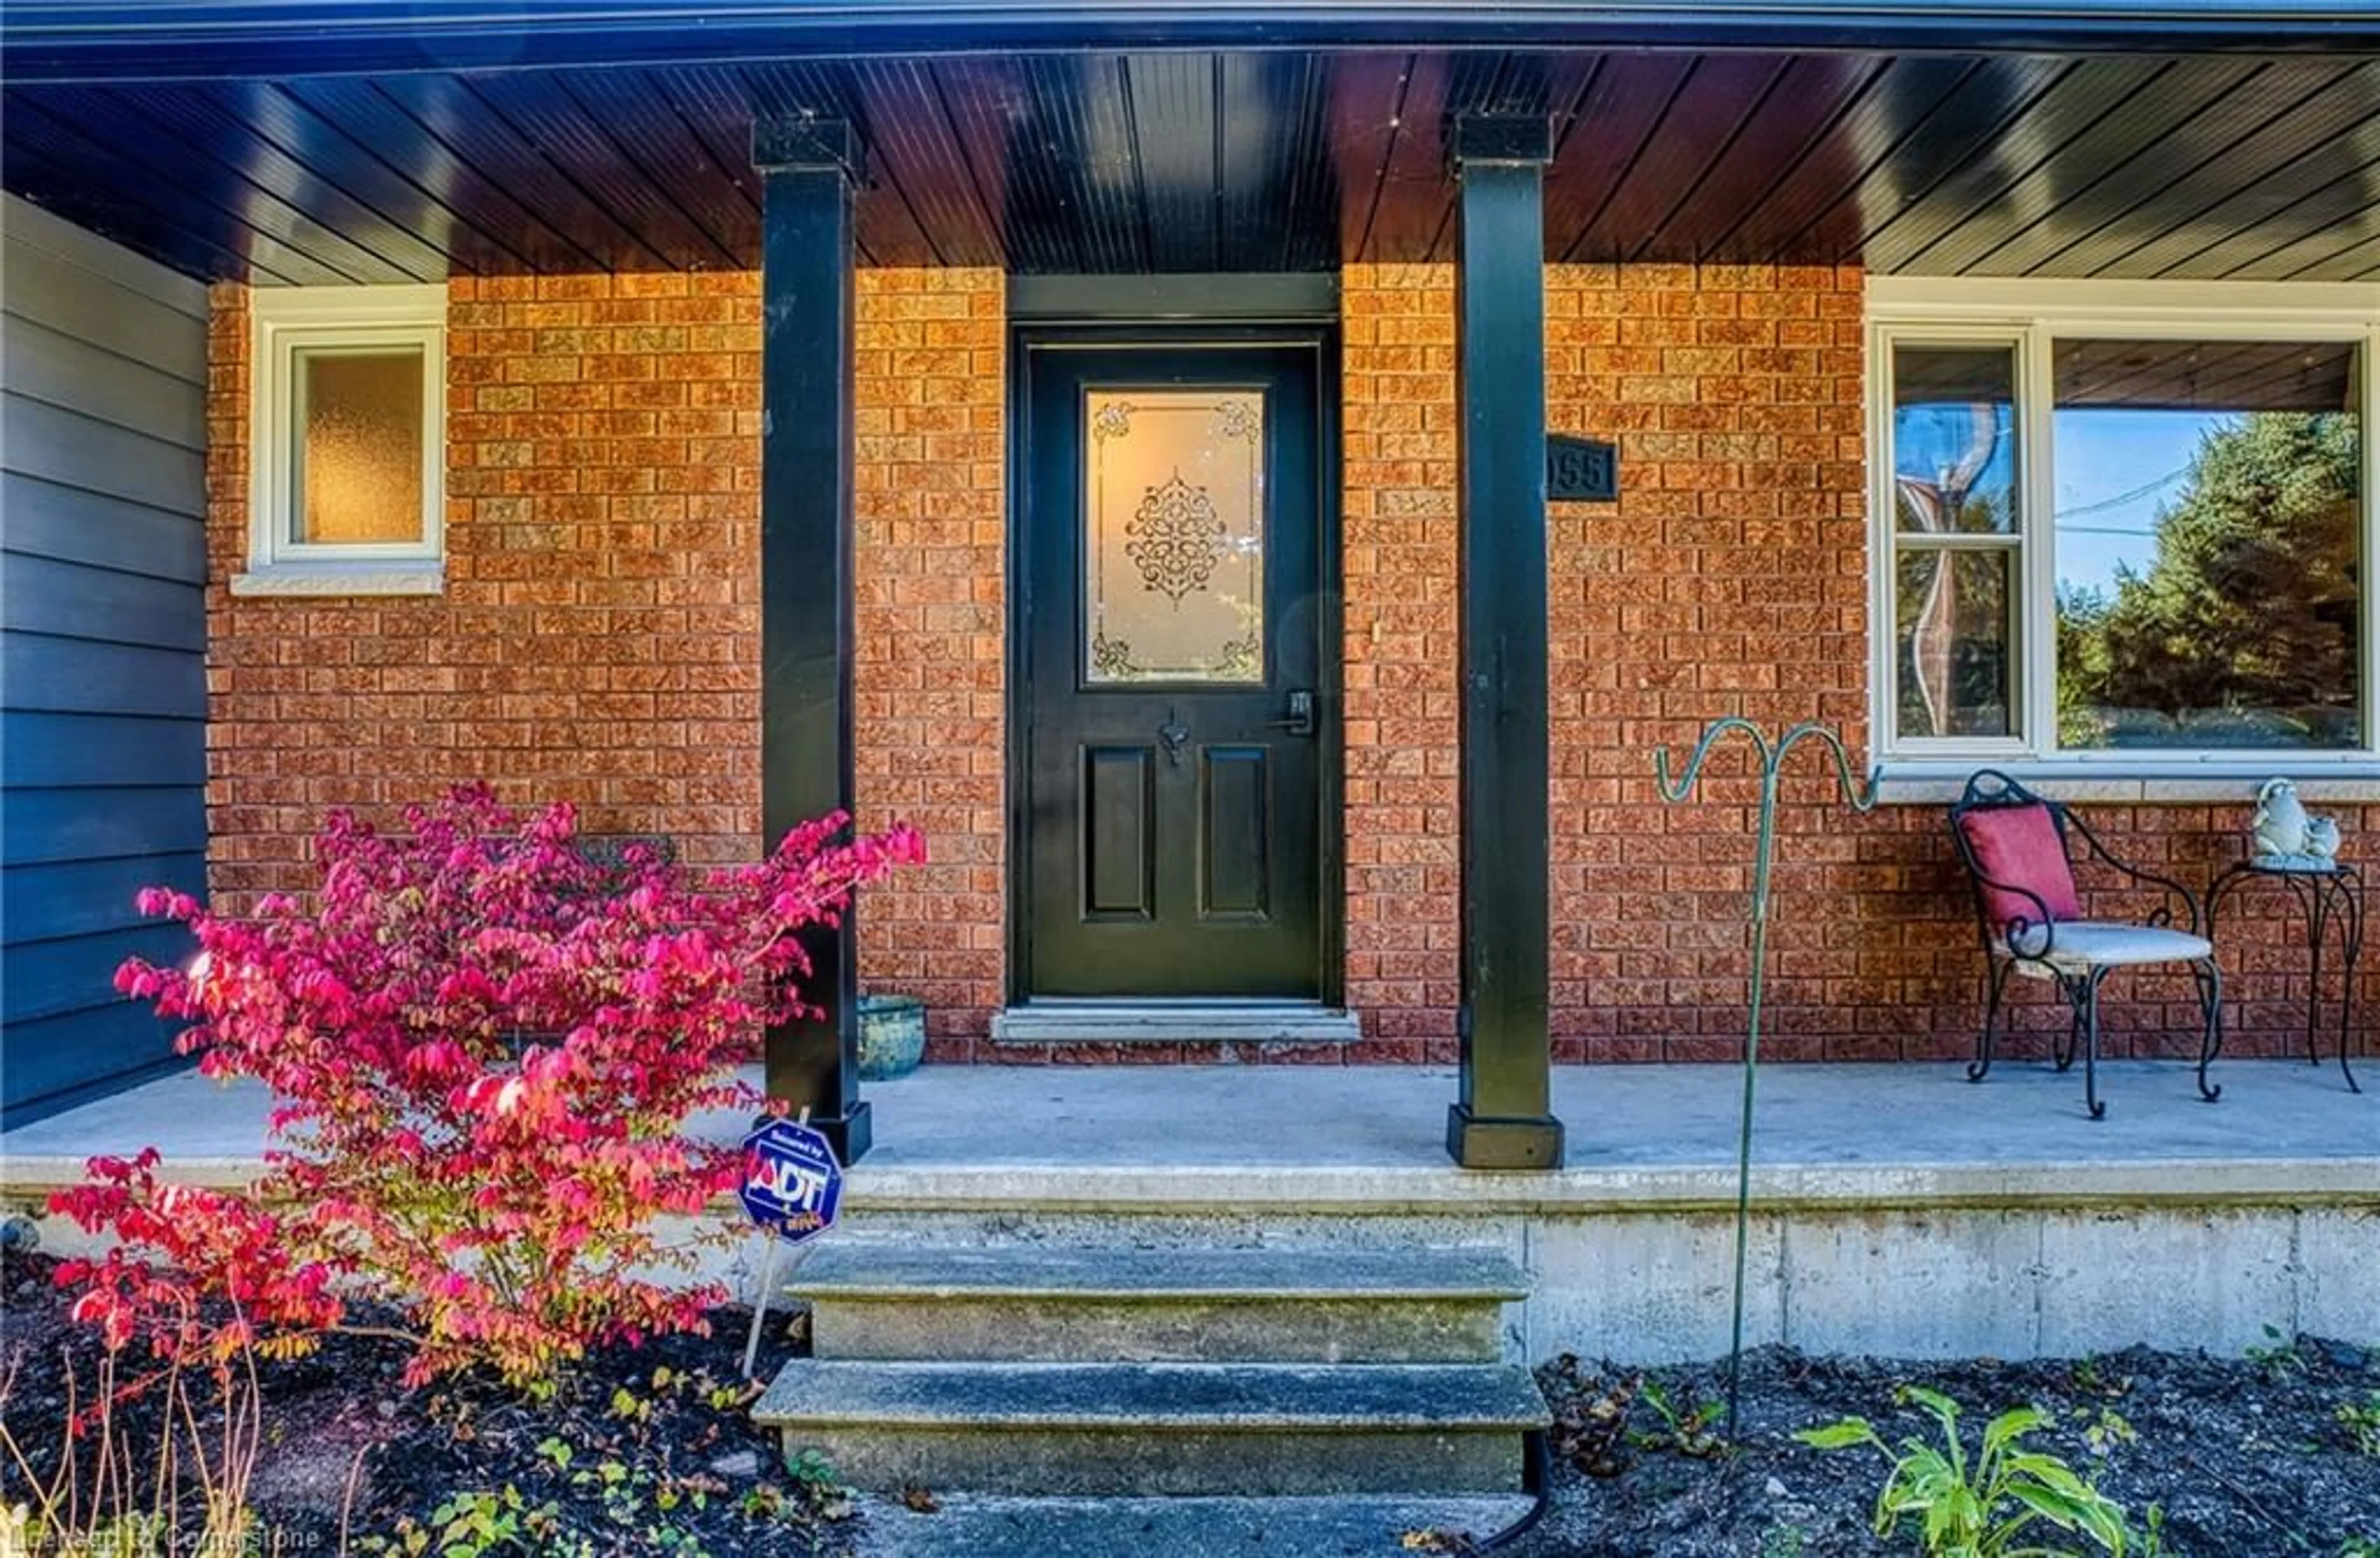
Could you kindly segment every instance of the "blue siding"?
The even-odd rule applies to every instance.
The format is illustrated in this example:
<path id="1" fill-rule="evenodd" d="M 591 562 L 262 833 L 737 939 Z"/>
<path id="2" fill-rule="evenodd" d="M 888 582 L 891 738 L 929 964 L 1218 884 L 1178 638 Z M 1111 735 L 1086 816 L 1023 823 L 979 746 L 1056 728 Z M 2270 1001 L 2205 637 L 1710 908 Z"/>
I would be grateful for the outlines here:
<path id="1" fill-rule="evenodd" d="M 40 788 L 9 792 L 5 816 L 0 816 L 0 866 L 62 863 L 78 860 L 120 859 L 185 853 L 204 839 L 202 796 L 196 786 L 144 785 L 79 788 Z"/>
<path id="2" fill-rule="evenodd" d="M 196 718 L 176 719 L 25 709 L 7 715 L 8 741 L 0 749 L 0 785 L 12 788 L 124 787 L 164 785 L 197 787 L 204 784 L 203 723 Z"/>
<path id="3" fill-rule="evenodd" d="M 175 1029 L 142 1004 L 118 1000 L 107 1004 L 58 1016 L 16 1020 L 9 1024 L 9 1091 L 22 1089 L 25 1101 L 9 1111 L 9 1121 L 19 1124 L 107 1091 L 129 1080 L 153 1073 L 172 1062 Z M 94 1054 L 115 1057 L 105 1068 L 95 1068 L 90 1062 Z M 94 1143 L 92 1150 L 119 1150 L 122 1143 Z"/>
<path id="4" fill-rule="evenodd" d="M 204 892 L 204 858 L 194 852 L 184 855 L 147 855 L 113 859 L 70 861 L 14 867 L 0 881 L 0 915 L 6 915 L 12 938 L 25 943 L 135 930 L 155 924 L 137 913 L 134 897 L 145 886 L 164 886 L 199 896 Z"/>
<path id="5" fill-rule="evenodd" d="M 170 1061 L 172 1029 L 113 992 L 112 973 L 128 955 L 171 961 L 188 951 L 187 933 L 138 917 L 132 895 L 150 883 L 202 891 L 205 847 L 204 528 L 205 295 L 199 286 L 9 196 L 0 217 L 0 412 L 6 436 L 0 440 L 0 1114 L 12 1125 Z"/>

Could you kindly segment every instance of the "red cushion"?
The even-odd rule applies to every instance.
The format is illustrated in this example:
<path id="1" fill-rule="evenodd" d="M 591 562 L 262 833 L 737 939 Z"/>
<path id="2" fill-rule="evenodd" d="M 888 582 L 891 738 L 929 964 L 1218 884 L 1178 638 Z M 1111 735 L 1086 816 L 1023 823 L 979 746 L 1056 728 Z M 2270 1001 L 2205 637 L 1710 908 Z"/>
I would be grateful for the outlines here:
<path id="1" fill-rule="evenodd" d="M 2043 901 L 2038 905 L 2020 893 L 1983 885 L 1985 911 L 1995 931 L 2002 931 L 2013 918 L 2038 924 L 2045 906 L 2053 920 L 2079 920 L 2082 913 L 2075 882 L 2056 822 L 2046 804 L 2033 803 L 1970 810 L 1960 822 L 1979 872 L 1993 881 L 2029 890 Z"/>

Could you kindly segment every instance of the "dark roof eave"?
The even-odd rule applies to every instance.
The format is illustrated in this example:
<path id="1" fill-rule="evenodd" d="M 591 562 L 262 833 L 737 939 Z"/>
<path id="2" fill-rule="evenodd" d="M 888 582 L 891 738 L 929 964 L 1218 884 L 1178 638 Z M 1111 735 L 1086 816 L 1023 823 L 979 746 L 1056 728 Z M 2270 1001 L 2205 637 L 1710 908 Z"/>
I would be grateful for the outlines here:
<path id="1" fill-rule="evenodd" d="M 459 0 L 167 0 L 113 5 L 10 4 L 0 25 L 0 76 L 12 82 L 241 78 L 695 63 L 744 58 L 1097 48 L 1650 47 L 1704 50 L 2010 53 L 2380 53 L 2380 6 L 2364 0 L 571 0 L 492 6 Z"/>

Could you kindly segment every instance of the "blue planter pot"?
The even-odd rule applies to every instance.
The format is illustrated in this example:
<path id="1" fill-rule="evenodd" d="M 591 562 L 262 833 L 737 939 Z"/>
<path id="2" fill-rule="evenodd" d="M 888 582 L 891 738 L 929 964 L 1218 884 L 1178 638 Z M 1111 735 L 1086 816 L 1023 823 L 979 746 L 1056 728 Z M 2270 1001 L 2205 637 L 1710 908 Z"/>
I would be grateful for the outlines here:
<path id="1" fill-rule="evenodd" d="M 858 1039 L 858 1075 L 863 1081 L 883 1081 L 907 1075 L 921 1062 L 925 1042 L 925 1006 L 920 999 L 901 995 L 878 994 L 860 997 L 857 1005 Z"/>

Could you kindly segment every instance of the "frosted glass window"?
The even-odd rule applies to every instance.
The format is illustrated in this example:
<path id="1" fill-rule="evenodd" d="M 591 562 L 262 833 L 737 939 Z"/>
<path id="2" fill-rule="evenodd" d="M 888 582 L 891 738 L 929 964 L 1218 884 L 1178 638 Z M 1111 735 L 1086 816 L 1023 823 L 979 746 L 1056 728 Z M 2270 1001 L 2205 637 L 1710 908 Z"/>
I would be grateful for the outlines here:
<path id="1" fill-rule="evenodd" d="M 1265 676 L 1264 561 L 1266 407 L 1262 390 L 1093 390 L 1085 402 L 1086 679 L 1091 685 L 1150 681 L 1261 683 Z"/>
<path id="2" fill-rule="evenodd" d="M 307 545 L 419 543 L 423 539 L 424 353 L 411 347 L 387 350 L 302 349 L 296 354 L 295 430 L 291 541 Z"/>

